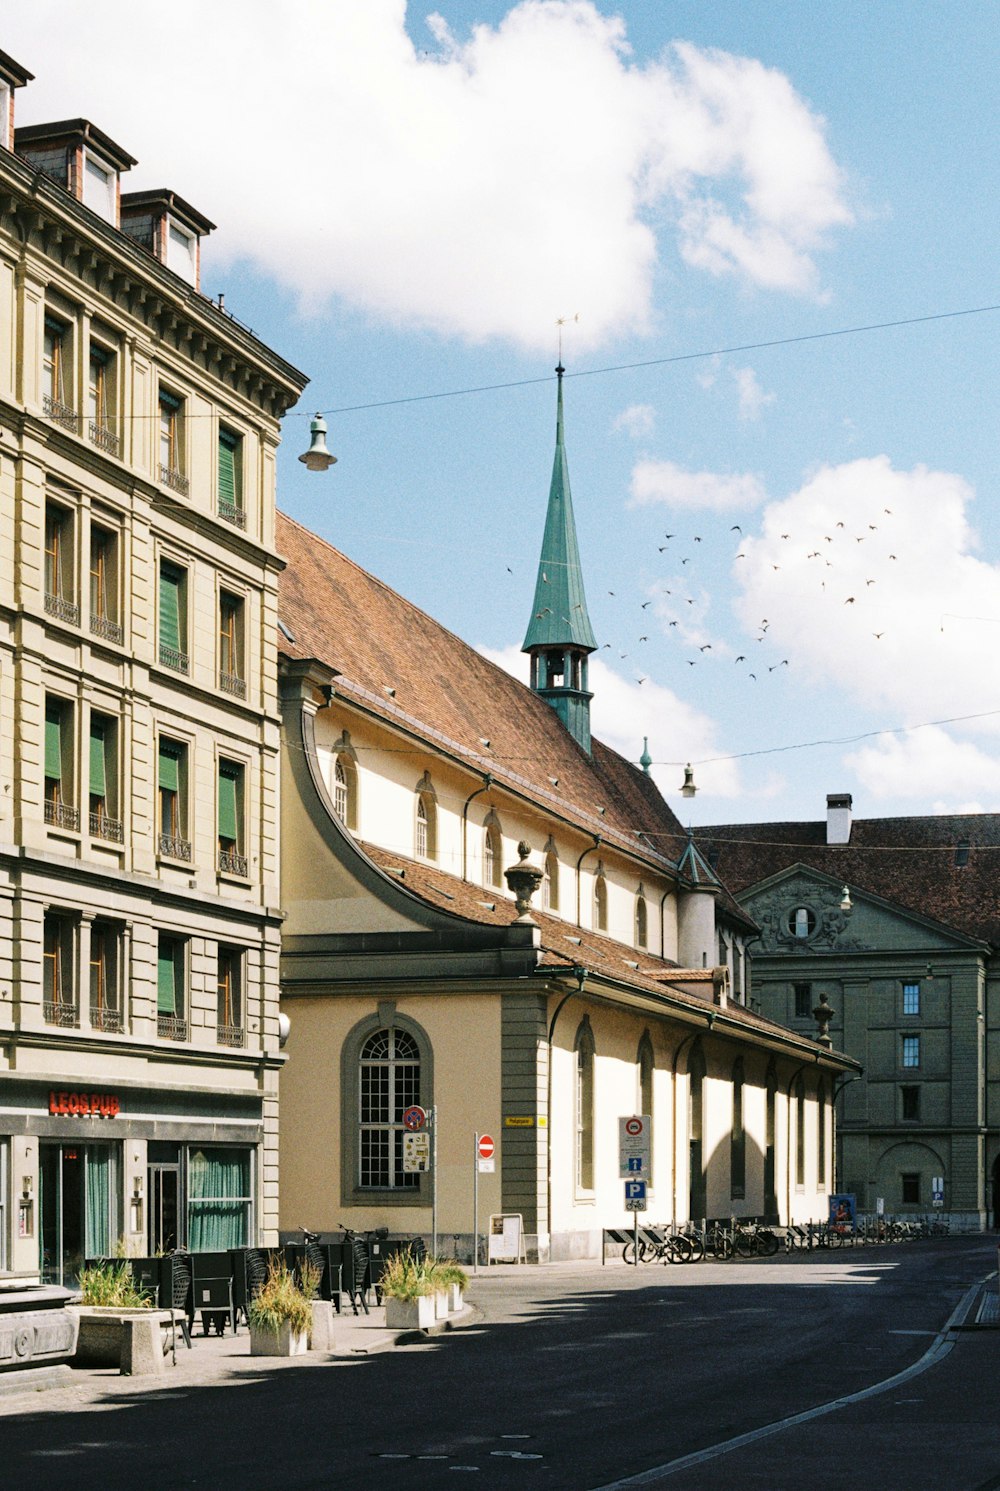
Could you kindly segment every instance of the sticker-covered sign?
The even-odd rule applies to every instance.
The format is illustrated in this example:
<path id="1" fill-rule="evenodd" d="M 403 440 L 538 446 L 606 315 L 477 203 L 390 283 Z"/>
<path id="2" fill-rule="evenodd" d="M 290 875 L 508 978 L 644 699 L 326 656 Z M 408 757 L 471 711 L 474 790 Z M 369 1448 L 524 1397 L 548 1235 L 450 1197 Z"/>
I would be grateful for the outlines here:
<path id="1" fill-rule="evenodd" d="M 422 1131 L 403 1133 L 403 1173 L 427 1173 L 430 1168 L 430 1137 L 428 1133 Z"/>
<path id="2" fill-rule="evenodd" d="M 649 1115 L 633 1115 L 619 1118 L 619 1155 L 620 1177 L 624 1179 L 638 1176 L 649 1177 L 651 1162 L 651 1119 Z"/>

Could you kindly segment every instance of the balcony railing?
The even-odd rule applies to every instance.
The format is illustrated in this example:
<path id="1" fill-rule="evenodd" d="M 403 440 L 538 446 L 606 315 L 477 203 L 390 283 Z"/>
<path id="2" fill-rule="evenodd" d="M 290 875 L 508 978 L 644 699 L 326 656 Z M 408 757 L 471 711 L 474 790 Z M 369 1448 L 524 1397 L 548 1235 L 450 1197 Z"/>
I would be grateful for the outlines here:
<path id="1" fill-rule="evenodd" d="M 190 485 L 188 477 L 178 470 L 162 464 L 159 469 L 161 483 L 184 496 L 188 496 Z"/>
<path id="2" fill-rule="evenodd" d="M 59 1000 L 43 1000 L 43 1014 L 45 1023 L 64 1028 L 79 1028 L 79 1017 L 76 1005 Z"/>
<path id="3" fill-rule="evenodd" d="M 245 1033 L 242 1026 L 227 1025 L 219 1024 L 217 1028 L 217 1039 L 219 1045 L 231 1048 L 243 1049 L 245 1043 Z"/>
<path id="4" fill-rule="evenodd" d="M 158 851 L 159 855 L 190 862 L 192 857 L 192 849 L 191 842 L 186 839 L 162 833 L 158 834 Z"/>
<path id="5" fill-rule="evenodd" d="M 244 509 L 228 502 L 220 500 L 218 504 L 218 514 L 221 519 L 245 531 L 247 524 L 246 513 Z"/>
<path id="6" fill-rule="evenodd" d="M 59 801 L 46 800 L 44 806 L 44 818 L 46 823 L 53 826 L 74 831 L 79 831 L 80 823 L 80 814 L 77 808 Z"/>
<path id="7" fill-rule="evenodd" d="M 159 658 L 161 665 L 186 675 L 189 671 L 189 656 L 183 652 L 161 644 L 159 648 Z"/>
<path id="8" fill-rule="evenodd" d="M 188 1037 L 188 1024 L 187 1019 L 179 1016 L 158 1013 L 157 1022 L 157 1032 L 160 1037 L 175 1041 L 186 1041 Z"/>
<path id="9" fill-rule="evenodd" d="M 51 395 L 44 393 L 42 401 L 44 414 L 63 427 L 74 433 L 78 433 L 79 419 L 77 411 Z"/>
<path id="10" fill-rule="evenodd" d="M 89 423 L 89 440 L 100 450 L 117 458 L 119 454 L 120 444 L 119 437 L 105 426 L 92 419 Z"/>
<path id="11" fill-rule="evenodd" d="M 220 850 L 218 856 L 218 868 L 220 873 L 246 878 L 248 871 L 248 862 L 246 856 L 230 850 Z"/>
<path id="12" fill-rule="evenodd" d="M 232 696 L 242 699 L 246 698 L 247 689 L 245 680 L 235 673 L 220 672 L 219 680 L 221 689 Z"/>
<path id="13" fill-rule="evenodd" d="M 100 813 L 90 812 L 89 817 L 90 835 L 115 843 L 122 844 L 124 839 L 122 822 Z"/>
<path id="14" fill-rule="evenodd" d="M 120 1010 L 107 1006 L 92 1006 L 90 1010 L 90 1021 L 92 1029 L 110 1033 L 120 1033 L 123 1029 L 123 1018 Z"/>
<path id="15" fill-rule="evenodd" d="M 79 625 L 80 609 L 78 605 L 57 595 L 46 593 L 44 599 L 44 605 L 46 613 L 74 625 Z"/>
<path id="16" fill-rule="evenodd" d="M 92 634 L 110 642 L 121 645 L 123 641 L 123 628 L 121 624 L 105 616 L 96 616 L 92 615 L 90 621 L 90 630 Z"/>

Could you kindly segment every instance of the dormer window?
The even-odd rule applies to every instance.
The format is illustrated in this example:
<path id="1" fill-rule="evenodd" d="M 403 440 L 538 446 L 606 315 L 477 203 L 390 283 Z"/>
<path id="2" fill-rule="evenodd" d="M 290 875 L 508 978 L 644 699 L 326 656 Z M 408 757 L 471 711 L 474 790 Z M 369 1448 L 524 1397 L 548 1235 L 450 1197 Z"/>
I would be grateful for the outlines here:
<path id="1" fill-rule="evenodd" d="M 197 281 L 197 241 L 194 235 L 178 225 L 174 220 L 170 220 L 168 229 L 167 248 L 167 266 L 189 283 L 195 285 Z"/>
<path id="2" fill-rule="evenodd" d="M 117 222 L 117 173 L 88 150 L 85 155 L 83 185 L 83 200 L 86 205 L 105 220 L 113 224 Z"/>
<path id="3" fill-rule="evenodd" d="M 11 96 L 12 91 L 7 83 L 0 79 L 0 146 L 6 149 L 10 149 L 10 130 Z"/>

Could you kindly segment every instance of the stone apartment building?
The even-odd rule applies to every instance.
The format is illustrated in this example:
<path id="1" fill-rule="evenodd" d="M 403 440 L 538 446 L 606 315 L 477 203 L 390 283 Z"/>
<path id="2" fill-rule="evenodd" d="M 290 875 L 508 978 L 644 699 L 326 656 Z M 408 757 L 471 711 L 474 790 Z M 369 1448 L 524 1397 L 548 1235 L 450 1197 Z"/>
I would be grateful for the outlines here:
<path id="1" fill-rule="evenodd" d="M 71 1280 L 83 1259 L 123 1244 L 138 1255 L 174 1245 L 220 1247 L 274 1237 L 277 1224 L 278 917 L 276 639 L 278 560 L 274 532 L 275 456 L 281 419 L 306 380 L 199 290 L 200 242 L 214 225 L 171 190 L 124 191 L 133 158 L 87 119 L 15 128 L 14 102 L 32 75 L 0 53 L 0 1270 Z"/>

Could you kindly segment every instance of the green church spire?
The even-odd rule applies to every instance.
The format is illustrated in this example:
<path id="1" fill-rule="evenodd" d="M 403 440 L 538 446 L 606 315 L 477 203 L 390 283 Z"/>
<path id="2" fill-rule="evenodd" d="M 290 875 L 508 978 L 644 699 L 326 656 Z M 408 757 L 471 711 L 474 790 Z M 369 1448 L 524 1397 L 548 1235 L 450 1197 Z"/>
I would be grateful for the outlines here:
<path id="1" fill-rule="evenodd" d="M 571 494 L 564 438 L 563 405 L 563 367 L 560 363 L 558 369 L 556 448 L 532 612 L 522 649 L 531 656 L 531 687 L 550 702 L 571 734 L 589 754 L 590 746 L 589 693 L 587 689 L 587 657 L 597 646 L 587 609 Z"/>

